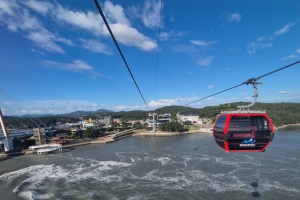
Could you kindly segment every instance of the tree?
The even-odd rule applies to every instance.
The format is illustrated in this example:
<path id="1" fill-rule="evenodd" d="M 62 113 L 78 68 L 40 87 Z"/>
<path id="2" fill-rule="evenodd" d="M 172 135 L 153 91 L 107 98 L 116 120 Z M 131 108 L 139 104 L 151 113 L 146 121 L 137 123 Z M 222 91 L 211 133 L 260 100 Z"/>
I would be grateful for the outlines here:
<path id="1" fill-rule="evenodd" d="M 86 129 L 83 134 L 84 138 L 97 138 L 100 134 L 100 129 L 90 128 L 91 129 Z"/>
<path id="2" fill-rule="evenodd" d="M 136 122 L 133 124 L 133 128 L 140 129 L 142 129 L 142 125 L 141 122 Z"/>
<path id="3" fill-rule="evenodd" d="M 176 123 L 168 123 L 160 124 L 158 127 L 158 129 L 162 131 L 177 132 L 183 132 L 184 130 L 184 126 L 178 122 L 174 122 Z"/>

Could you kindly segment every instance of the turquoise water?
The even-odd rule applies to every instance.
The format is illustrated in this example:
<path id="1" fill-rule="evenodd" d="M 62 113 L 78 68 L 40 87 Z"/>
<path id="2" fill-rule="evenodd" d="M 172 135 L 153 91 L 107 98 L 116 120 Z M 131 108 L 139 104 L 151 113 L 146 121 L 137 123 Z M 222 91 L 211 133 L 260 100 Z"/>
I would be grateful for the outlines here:
<path id="1" fill-rule="evenodd" d="M 297 127 L 276 132 L 275 138 L 265 153 L 226 153 L 217 147 L 211 135 L 205 134 L 191 134 L 173 137 L 131 137 L 120 140 L 114 143 L 83 146 L 69 149 L 65 149 L 63 153 L 57 153 L 42 155 L 26 155 L 3 160 L 0 163 L 0 187 L 1 199 L 133 199 L 253 199 L 257 198 L 266 199 L 300 199 L 300 131 Z"/>

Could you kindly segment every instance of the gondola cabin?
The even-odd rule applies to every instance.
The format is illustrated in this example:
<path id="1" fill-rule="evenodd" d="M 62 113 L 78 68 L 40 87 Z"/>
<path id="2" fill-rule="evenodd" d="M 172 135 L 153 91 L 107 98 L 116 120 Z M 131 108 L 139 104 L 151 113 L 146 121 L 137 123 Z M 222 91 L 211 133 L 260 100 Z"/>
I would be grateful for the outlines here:
<path id="1" fill-rule="evenodd" d="M 223 149 L 227 152 L 262 152 L 266 150 L 272 140 L 274 136 L 274 128 L 271 120 L 265 112 L 259 111 L 229 111 L 227 112 L 222 112 L 217 119 L 214 125 L 213 132 L 214 137 L 217 145 Z"/>

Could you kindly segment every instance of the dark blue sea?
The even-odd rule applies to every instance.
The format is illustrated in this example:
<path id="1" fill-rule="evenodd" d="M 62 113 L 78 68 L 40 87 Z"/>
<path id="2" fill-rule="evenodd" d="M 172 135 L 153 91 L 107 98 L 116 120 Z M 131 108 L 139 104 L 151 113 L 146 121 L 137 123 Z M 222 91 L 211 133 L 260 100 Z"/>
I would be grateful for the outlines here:
<path id="1" fill-rule="evenodd" d="M 262 153 L 227 153 L 218 148 L 210 134 L 201 134 L 197 133 L 171 137 L 128 137 L 113 143 L 81 146 L 43 155 L 27 155 L 0 159 L 0 199 L 7 199 L 114 199 L 118 200 L 177 199 L 228 199 L 232 200 L 251 199 L 283 199 L 287 200 L 300 199 L 300 129 L 295 127 L 277 131 L 273 141 L 267 150 Z"/>

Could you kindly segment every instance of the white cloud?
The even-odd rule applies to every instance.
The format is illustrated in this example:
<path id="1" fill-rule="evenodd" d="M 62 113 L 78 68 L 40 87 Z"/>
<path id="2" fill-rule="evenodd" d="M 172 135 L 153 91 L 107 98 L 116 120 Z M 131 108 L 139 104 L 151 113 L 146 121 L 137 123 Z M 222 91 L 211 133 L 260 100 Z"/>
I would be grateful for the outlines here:
<path id="1" fill-rule="evenodd" d="M 118 42 L 128 46 L 134 46 L 146 51 L 155 49 L 158 45 L 149 38 L 141 33 L 136 29 L 131 27 L 129 22 L 124 13 L 122 7 L 118 5 L 114 6 L 111 2 L 107 1 L 106 0 L 104 9 L 107 15 L 107 19 L 110 23 L 110 27 L 112 31 Z M 86 13 L 79 11 L 74 11 L 66 9 L 59 5 L 58 4 L 57 14 L 57 18 L 76 27 L 86 30 L 97 36 L 110 36 L 108 31 L 101 18 L 99 14 L 91 12 Z"/>
<path id="2" fill-rule="evenodd" d="M 113 107 L 117 110 L 124 110 L 128 107 L 125 105 L 121 105 L 119 106 L 118 106 Z"/>
<path id="3" fill-rule="evenodd" d="M 286 91 L 279 91 L 278 94 L 288 94 L 288 92 Z"/>
<path id="4" fill-rule="evenodd" d="M 192 45 L 178 44 L 180 45 L 175 45 L 171 47 L 173 52 L 178 53 L 184 53 L 193 54 L 197 52 L 196 48 L 194 48 L 196 47 Z"/>
<path id="5" fill-rule="evenodd" d="M 63 7 L 61 5 L 57 4 L 56 10 L 53 12 L 55 12 L 55 16 L 57 20 L 67 23 L 79 28 L 87 30 L 93 34 L 97 36 L 103 35 L 104 29 L 103 31 L 104 27 L 106 29 L 104 26 L 103 20 L 101 18 L 99 14 L 89 11 L 85 13 L 86 12 L 78 11 L 73 11 Z"/>
<path id="6" fill-rule="evenodd" d="M 289 31 L 292 26 L 294 26 L 294 23 L 289 23 L 285 25 L 285 26 L 278 30 L 274 32 L 274 35 L 280 35 L 284 34 Z"/>
<path id="7" fill-rule="evenodd" d="M 104 3 L 104 7 L 107 15 L 106 17 L 110 19 L 110 23 L 119 23 L 130 26 L 130 22 L 129 21 L 126 17 L 123 10 L 122 6 L 118 5 L 113 5 L 113 3 L 109 1 L 107 1 Z"/>
<path id="8" fill-rule="evenodd" d="M 97 77 L 102 77 L 111 78 L 111 77 L 106 75 L 100 74 L 94 71 L 94 68 L 83 61 L 79 60 L 75 60 L 71 63 L 61 63 L 48 60 L 45 60 L 41 62 L 43 65 L 48 67 L 51 68 L 63 70 L 75 72 L 81 72 L 79 73 L 87 72 L 91 75 Z"/>
<path id="9" fill-rule="evenodd" d="M 144 7 L 142 17 L 143 22 L 146 27 L 151 28 L 155 28 L 159 26 L 160 22 L 160 11 L 162 8 L 163 4 L 161 5 L 160 1 L 149 1 L 149 0 L 144 3 Z"/>
<path id="10" fill-rule="evenodd" d="M 209 85 L 208 87 L 209 89 L 214 88 L 214 85 Z"/>
<path id="11" fill-rule="evenodd" d="M 102 53 L 110 55 L 112 55 L 112 53 L 105 44 L 102 43 L 97 40 L 88 40 L 83 39 L 79 40 L 81 41 L 84 48 L 87 49 L 92 52 L 98 53 Z"/>
<path id="12" fill-rule="evenodd" d="M 7 115 L 14 114 L 14 115 L 35 114 L 63 114 L 72 112 L 80 110 L 83 111 L 95 111 L 101 109 L 115 110 L 115 107 L 107 105 L 104 105 L 93 102 L 87 101 L 65 100 L 44 100 L 40 101 L 34 100 L 32 101 L 28 101 L 22 102 L 22 107 L 20 107 L 13 113 L 11 113 L 7 112 Z"/>
<path id="13" fill-rule="evenodd" d="M 104 37 L 111 38 L 104 23 L 98 12 L 82 11 L 64 7 L 56 2 L 54 3 L 42 1 L 36 1 L 30 0 L 21 2 L 26 6 L 20 6 L 16 1 L 12 0 L 10 1 L 0 1 L 0 25 L 4 26 L 9 30 L 14 32 L 18 31 L 28 39 L 34 42 L 35 45 L 47 51 L 57 53 L 64 53 L 65 51 L 59 43 L 71 46 L 76 46 L 68 39 L 60 36 L 63 32 L 64 29 L 69 29 L 68 25 L 80 29 L 84 30 L 96 37 L 106 36 Z M 123 8 L 119 5 L 114 5 L 109 1 L 104 2 L 104 11 L 116 38 L 121 43 L 128 46 L 133 46 L 146 51 L 156 49 L 157 44 L 134 28 L 130 24 L 124 13 Z M 107 54 L 108 52 L 98 42 L 98 46 L 93 49 L 88 44 L 84 45 L 87 49 Z M 46 17 L 47 26 L 43 21 Z M 56 26 L 60 26 L 62 29 L 57 29 Z M 55 29 L 53 31 L 47 28 Z"/>
<path id="14" fill-rule="evenodd" d="M 266 39 L 262 36 L 261 36 L 257 38 L 256 41 L 261 42 L 265 40 Z"/>
<path id="15" fill-rule="evenodd" d="M 58 53 L 62 53 L 66 52 L 62 49 L 62 47 L 56 44 L 55 41 L 56 40 L 54 35 L 50 32 L 46 30 L 43 30 L 35 32 L 31 32 L 25 37 L 33 41 L 41 48 L 47 51 L 52 52 Z"/>
<path id="16" fill-rule="evenodd" d="M 22 3 L 33 10 L 35 10 L 35 11 L 40 13 L 44 15 L 48 13 L 49 10 L 53 9 L 53 5 L 51 3 L 42 1 L 30 0 L 26 0 L 28 1 L 21 1 L 21 3 Z"/>
<path id="17" fill-rule="evenodd" d="M 248 54 L 253 54 L 257 52 L 257 50 L 259 50 L 263 49 L 267 47 L 272 47 L 273 45 L 273 43 L 267 43 L 269 42 L 261 43 L 266 40 L 266 38 L 262 36 L 261 36 L 256 39 L 256 42 L 252 42 L 248 44 L 246 49 Z M 289 31 L 292 26 L 294 26 L 294 23 L 288 23 L 282 28 L 274 32 L 272 36 L 267 37 L 269 41 L 274 41 L 276 38 L 276 36 L 282 35 Z M 281 59 L 290 59 L 287 57 L 283 58 Z"/>
<path id="18" fill-rule="evenodd" d="M 161 32 L 160 35 L 160 41 L 165 41 L 169 39 L 170 35 L 170 34 L 165 32 Z"/>
<path id="19" fill-rule="evenodd" d="M 295 51 L 298 53 L 300 53 L 300 49 L 299 49 Z"/>
<path id="20" fill-rule="evenodd" d="M 287 56 L 280 59 L 281 60 L 286 60 L 296 58 L 299 56 L 293 54 L 288 56 Z"/>
<path id="21" fill-rule="evenodd" d="M 146 27 L 151 29 L 159 27 L 160 23 L 160 13 L 163 6 L 160 1 L 150 0 L 146 0 L 143 5 L 139 5 L 133 6 L 129 8 L 129 12 L 135 17 L 136 17 L 141 20 Z M 163 22 L 161 22 L 161 27 L 163 27 Z"/>
<path id="22" fill-rule="evenodd" d="M 153 50 L 157 48 L 157 44 L 154 42 L 149 38 L 140 33 L 135 29 L 122 24 L 113 24 L 112 23 L 111 28 L 115 35 L 118 41 L 119 41 L 123 44 L 129 46 L 135 46 L 143 50 L 148 51 Z"/>
<path id="23" fill-rule="evenodd" d="M 271 47 L 274 45 L 271 43 L 263 43 L 265 44 L 253 42 L 249 44 L 248 43 L 247 49 L 247 53 L 249 54 L 253 54 L 257 52 L 257 50 L 259 50 L 263 49 L 267 47 Z"/>
<path id="24" fill-rule="evenodd" d="M 0 24 L 7 27 L 11 31 L 15 32 L 20 31 L 27 38 L 35 43 L 39 47 L 47 51 L 58 53 L 65 53 L 61 46 L 60 46 L 55 42 L 62 42 L 70 45 L 71 43 L 70 41 L 64 38 L 56 36 L 49 31 L 43 27 L 43 23 L 35 16 L 32 15 L 29 10 L 25 8 L 16 5 L 18 5 L 15 1 L 11 1 L 3 2 L 3 0 L 0 4 L 0 17 L 2 14 L 2 20 L 0 20 Z M 29 0 L 27 3 L 30 4 Z"/>
<path id="25" fill-rule="evenodd" d="M 13 0 L 11 1 L 0 1 L 0 16 L 6 14 L 10 15 L 14 15 L 15 13 L 14 14 L 14 9 L 18 8 L 19 7 L 17 3 Z"/>
<path id="26" fill-rule="evenodd" d="M 217 42 L 215 41 L 207 42 L 200 40 L 190 40 L 190 43 L 195 44 L 193 45 L 201 46 L 205 47 L 213 44 Z"/>
<path id="27" fill-rule="evenodd" d="M 30 51 L 43 55 L 45 55 L 45 53 L 38 51 L 34 49 L 29 49 Z"/>
<path id="28" fill-rule="evenodd" d="M 177 99 L 163 99 L 156 101 L 155 100 L 149 101 L 151 102 L 147 105 L 150 107 L 160 107 L 174 105 L 178 105 L 179 102 L 181 102 Z"/>
<path id="29" fill-rule="evenodd" d="M 73 63 L 60 63 L 48 60 L 44 60 L 42 63 L 45 65 L 47 65 L 49 67 L 61 69 L 65 70 L 74 71 L 92 71 L 93 69 L 94 68 L 90 66 L 84 62 L 80 60 L 74 60 Z"/>
<path id="30" fill-rule="evenodd" d="M 227 21 L 230 22 L 235 22 L 233 21 L 238 22 L 241 20 L 242 16 L 238 13 L 229 13 L 231 14 L 227 14 L 226 17 Z"/>
<path id="31" fill-rule="evenodd" d="M 212 101 L 214 99 L 210 97 L 205 100 L 209 101 Z"/>
<path id="32" fill-rule="evenodd" d="M 212 62 L 214 58 L 215 57 L 209 56 L 198 60 L 197 63 L 198 65 L 203 66 L 209 66 Z"/>

